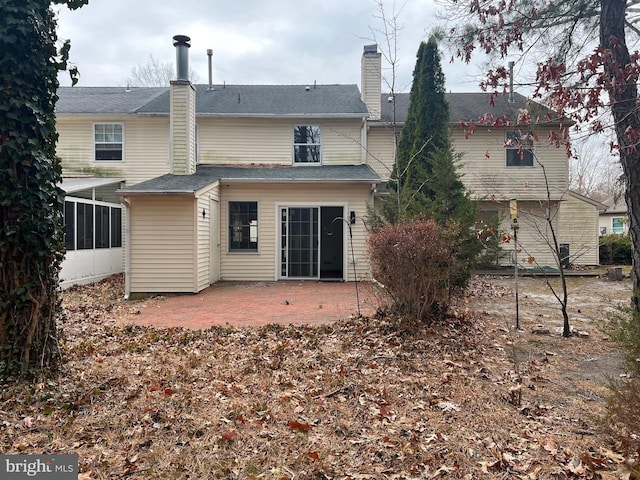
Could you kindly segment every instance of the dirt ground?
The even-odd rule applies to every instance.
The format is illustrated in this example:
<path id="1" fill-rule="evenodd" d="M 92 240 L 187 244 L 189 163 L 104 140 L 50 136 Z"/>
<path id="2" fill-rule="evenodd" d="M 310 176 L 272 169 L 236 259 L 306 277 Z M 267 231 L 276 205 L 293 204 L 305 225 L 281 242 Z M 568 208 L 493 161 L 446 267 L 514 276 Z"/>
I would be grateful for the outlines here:
<path id="1" fill-rule="evenodd" d="M 352 317 L 314 326 L 301 321 L 257 326 L 218 325 L 203 329 L 137 325 L 130 320 L 146 301 L 122 302 L 122 282 L 116 279 L 64 293 L 66 314 L 61 344 L 65 362 L 59 377 L 31 385 L 5 384 L 0 393 L 0 451 L 4 453 L 78 453 L 81 480 L 122 478 L 205 479 L 424 479 L 429 478 L 534 479 L 579 478 L 629 479 L 628 463 L 638 461 L 637 453 L 627 452 L 602 429 L 609 381 L 623 374 L 618 350 L 601 329 L 609 311 L 630 298 L 630 281 L 610 282 L 596 278 L 570 278 L 569 310 L 575 335 L 564 339 L 558 332 L 563 320 L 547 284 L 531 278 L 519 279 L 520 329 L 515 330 L 514 278 L 478 277 L 444 323 L 417 325 L 402 331 L 391 317 Z M 532 333 L 548 327 L 549 334 Z"/>

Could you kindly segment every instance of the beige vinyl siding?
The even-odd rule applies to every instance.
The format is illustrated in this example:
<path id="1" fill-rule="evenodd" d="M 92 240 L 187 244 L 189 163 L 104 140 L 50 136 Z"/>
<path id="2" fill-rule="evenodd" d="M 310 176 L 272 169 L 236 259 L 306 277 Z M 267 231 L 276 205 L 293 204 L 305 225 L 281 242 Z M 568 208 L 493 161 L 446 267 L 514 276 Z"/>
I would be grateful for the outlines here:
<path id="1" fill-rule="evenodd" d="M 169 118 L 165 117 L 118 116 L 110 117 L 82 117 L 66 115 L 57 115 L 57 127 L 59 135 L 56 151 L 62 162 L 63 174 L 69 176 L 78 175 L 100 177 L 119 177 L 126 178 L 126 184 L 130 185 L 162 175 L 169 172 L 168 152 Z M 94 161 L 94 136 L 93 127 L 95 123 L 111 123 L 123 123 L 124 129 L 124 162 Z"/>
<path id="2" fill-rule="evenodd" d="M 546 221 L 542 203 L 538 202 L 528 202 L 518 201 L 518 219 L 520 228 L 518 230 L 518 263 L 521 268 L 527 269 L 532 268 L 549 267 L 558 268 L 552 248 L 548 244 L 553 241 Z M 513 234 L 509 209 L 509 202 L 495 201 L 484 201 L 479 204 L 482 211 L 498 212 L 501 220 L 500 228 L 504 233 Z M 502 245 L 503 250 L 508 253 L 500 261 L 501 266 L 512 266 L 515 258 L 514 254 L 515 244 L 514 239 Z M 554 229 L 558 232 L 558 210 L 554 206 L 552 214 Z"/>
<path id="3" fill-rule="evenodd" d="M 226 184 L 221 186 L 220 217 L 221 231 L 221 280 L 277 280 L 280 269 L 278 246 L 279 242 L 279 207 L 288 206 L 306 206 L 310 207 L 331 206 L 345 206 L 345 216 L 352 210 L 361 218 L 366 218 L 370 189 L 370 185 L 337 185 L 333 186 L 304 184 L 300 185 L 276 185 Z M 228 205 L 230 201 L 258 201 L 258 252 L 229 252 L 228 223 L 229 218 Z M 366 253 L 366 232 L 362 222 L 358 221 L 353 227 L 354 248 L 356 259 L 356 272 L 358 276 L 369 276 L 369 265 Z M 347 263 L 348 280 L 353 280 L 353 264 Z M 351 258 L 350 247 L 347 242 L 344 246 L 344 258 Z M 348 237 L 348 230 L 345 224 L 345 236 Z"/>
<path id="4" fill-rule="evenodd" d="M 578 265 L 599 265 L 599 218 L 598 211 L 596 206 L 569 193 L 560 204 L 560 243 L 568 243 L 571 263 Z"/>
<path id="5" fill-rule="evenodd" d="M 195 88 L 190 84 L 182 84 L 176 83 L 171 86 L 170 90 L 172 111 L 171 120 L 171 173 L 178 175 L 185 175 L 195 173 L 195 110 L 196 106 L 195 93 Z"/>
<path id="6" fill-rule="evenodd" d="M 211 254 L 211 226 L 210 221 L 211 217 L 210 208 L 210 201 L 209 196 L 198 197 L 197 204 L 197 251 L 196 255 L 197 263 L 197 290 L 199 291 L 209 286 Z"/>
<path id="7" fill-rule="evenodd" d="M 362 164 L 360 141 L 361 119 L 338 120 L 300 119 L 255 119 L 211 118 L 201 117 L 197 119 L 198 127 L 198 136 L 199 164 L 274 164 L 291 165 L 293 161 L 293 125 L 320 125 L 321 131 L 322 164 Z"/>
<path id="8" fill-rule="evenodd" d="M 393 128 L 390 126 L 380 126 L 369 128 L 367 135 L 367 164 L 380 176 L 383 181 L 387 181 L 390 177 L 394 167 L 395 161 L 395 149 L 393 137 Z M 397 132 L 401 132 L 400 127 Z"/>
<path id="9" fill-rule="evenodd" d="M 197 193 L 197 207 L 196 211 L 197 225 L 197 251 L 196 255 L 197 261 L 197 292 L 207 287 L 211 284 L 211 275 L 212 235 L 217 235 L 218 225 L 212 225 L 212 218 L 216 218 L 212 215 L 211 208 L 212 200 L 218 200 L 218 185 L 215 185 Z"/>
<path id="10" fill-rule="evenodd" d="M 546 188 L 543 169 L 534 162 L 534 167 L 506 167 L 506 157 L 504 145 L 506 129 L 479 129 L 466 139 L 460 128 L 456 127 L 452 131 L 452 137 L 457 153 L 463 153 L 460 172 L 463 182 L 475 198 L 482 199 L 494 198 L 505 199 L 516 198 L 521 200 L 546 199 Z M 568 187 L 568 162 L 564 148 L 559 148 L 549 145 L 548 140 L 549 129 L 535 130 L 539 138 L 534 147 L 534 152 L 545 168 L 551 194 L 553 199 L 559 199 L 566 194 Z"/>
<path id="11" fill-rule="evenodd" d="M 136 293 L 163 292 L 194 292 L 196 263 L 195 259 L 196 243 L 194 237 L 196 229 L 194 208 L 196 204 L 193 197 L 164 196 L 158 197 L 130 197 L 131 204 L 130 215 L 130 278 L 131 292 Z"/>

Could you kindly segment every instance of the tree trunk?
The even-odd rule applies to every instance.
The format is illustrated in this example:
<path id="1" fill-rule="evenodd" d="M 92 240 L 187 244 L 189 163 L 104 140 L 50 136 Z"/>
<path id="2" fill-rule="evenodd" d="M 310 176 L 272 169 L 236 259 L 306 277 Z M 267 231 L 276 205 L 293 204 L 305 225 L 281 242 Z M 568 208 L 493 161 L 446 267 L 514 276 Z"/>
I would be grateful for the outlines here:
<path id="1" fill-rule="evenodd" d="M 632 63 L 625 39 L 625 20 L 626 0 L 601 0 L 600 45 L 611 54 L 605 65 L 605 75 L 607 79 L 615 80 L 615 84 L 608 89 L 617 139 L 620 149 L 620 158 L 625 181 L 625 197 L 628 209 L 629 229 L 632 246 L 632 276 L 633 282 L 632 307 L 636 313 L 640 313 L 640 152 L 637 135 L 640 131 L 640 114 L 637 108 L 637 86 L 634 80 L 629 80 L 624 68 Z"/>
<path id="2" fill-rule="evenodd" d="M 56 137 L 54 108 L 56 97 L 58 66 L 54 63 L 57 58 L 55 24 L 48 0 L 15 0 L 0 3 L 0 48 L 5 68 L 0 70 L 0 377 L 11 378 L 36 375 L 58 364 L 57 320 L 61 313 L 59 296 L 58 273 L 62 255 L 60 208 L 62 193 L 57 185 L 61 179 L 61 167 L 55 156 Z"/>

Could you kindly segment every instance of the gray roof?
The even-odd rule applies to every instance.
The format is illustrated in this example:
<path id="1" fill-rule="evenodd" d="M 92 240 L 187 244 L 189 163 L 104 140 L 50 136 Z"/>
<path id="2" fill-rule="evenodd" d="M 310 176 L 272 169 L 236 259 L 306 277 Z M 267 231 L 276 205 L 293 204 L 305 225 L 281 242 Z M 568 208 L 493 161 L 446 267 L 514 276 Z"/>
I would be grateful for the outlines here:
<path id="1" fill-rule="evenodd" d="M 57 91 L 59 99 L 56 105 L 56 113 L 63 114 L 84 113 L 89 114 L 110 114 L 135 113 L 139 109 L 158 96 L 168 91 L 165 87 L 133 87 L 129 89 L 122 87 L 79 87 L 59 87 Z"/>
<path id="2" fill-rule="evenodd" d="M 366 106 L 362 100 L 357 84 L 343 85 L 216 85 L 212 91 L 205 85 L 196 85 L 196 115 L 201 116 L 292 116 L 341 117 L 362 117 L 368 114 Z M 59 97 L 55 111 L 60 114 L 130 114 L 170 115 L 170 91 L 168 87 L 143 87 L 127 89 L 123 87 L 59 87 L 57 92 Z"/>
<path id="3" fill-rule="evenodd" d="M 482 115 L 490 114 L 497 118 L 503 115 L 510 119 L 517 118 L 518 109 L 527 108 L 535 121 L 539 115 L 539 123 L 547 123 L 546 113 L 550 113 L 555 117 L 551 110 L 538 103 L 532 101 L 519 93 L 514 93 L 514 102 L 509 104 L 507 95 L 494 98 L 494 105 L 490 105 L 490 96 L 485 93 L 446 93 L 445 98 L 449 106 L 449 112 L 450 123 L 456 124 L 463 120 L 477 122 Z M 397 122 L 404 123 L 407 117 L 410 93 L 396 93 L 394 102 L 389 102 L 390 94 L 383 94 L 381 98 L 381 122 L 393 122 L 393 111 L 395 103 L 395 117 Z"/>
<path id="4" fill-rule="evenodd" d="M 118 193 L 125 195 L 166 194 L 192 194 L 201 189 L 218 181 L 250 183 L 254 182 L 269 183 L 376 183 L 381 181 L 380 177 L 367 165 L 355 165 L 292 166 L 265 165 L 241 167 L 229 166 L 198 165 L 196 173 L 192 175 L 178 175 L 168 174 L 118 190 Z"/>
<path id="5" fill-rule="evenodd" d="M 350 116 L 361 117 L 367 115 L 367 109 L 355 84 L 347 85 L 216 85 L 210 90 L 207 85 L 196 85 L 196 115 L 259 116 Z M 157 114 L 169 114 L 169 92 L 167 91 L 140 109 L 138 113 Z"/>

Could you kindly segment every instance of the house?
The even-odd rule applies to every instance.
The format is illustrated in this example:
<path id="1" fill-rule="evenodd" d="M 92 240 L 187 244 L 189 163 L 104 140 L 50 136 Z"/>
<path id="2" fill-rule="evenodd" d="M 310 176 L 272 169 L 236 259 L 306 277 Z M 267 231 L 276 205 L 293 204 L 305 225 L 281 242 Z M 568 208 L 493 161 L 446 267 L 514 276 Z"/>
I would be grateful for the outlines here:
<path id="1" fill-rule="evenodd" d="M 389 98 L 381 93 L 381 62 L 376 46 L 365 46 L 362 58 L 362 94 L 356 85 L 192 85 L 187 77 L 189 37 L 176 36 L 178 75 L 168 88 L 60 87 L 57 114 L 59 137 L 57 152 L 62 161 L 69 209 L 65 206 L 66 243 L 70 247 L 61 275 L 64 281 L 73 282 L 124 269 L 127 295 L 157 292 L 197 292 L 219 280 L 270 280 L 309 279 L 325 281 L 350 281 L 370 275 L 366 249 L 367 230 L 364 219 L 385 193 L 384 186 L 392 171 L 396 138 L 407 114 L 408 93 Z M 457 123 L 451 122 L 457 150 L 464 152 L 463 181 L 480 201 L 485 218 L 500 212 L 508 224 L 508 200 L 516 197 L 523 212 L 539 209 L 547 191 L 542 169 L 533 162 L 533 152 L 543 159 L 552 196 L 553 221 L 560 227 L 569 197 L 593 207 L 582 199 L 567 195 L 568 167 L 564 152 L 537 141 L 521 155 L 503 145 L 516 128 L 479 128 L 468 140 Z M 473 118 L 490 110 L 484 94 L 448 94 L 452 118 Z M 554 264 L 547 248 L 540 244 L 539 229 L 545 230 L 531 213 L 532 227 L 528 229 L 523 215 L 519 234 L 524 248 L 542 264 Z M 585 226 L 585 237 L 579 246 L 573 233 L 559 229 L 572 255 L 584 246 L 597 252 L 597 227 Z M 514 104 L 499 99 L 493 111 L 513 117 L 527 100 L 517 95 Z M 83 272 L 67 268 L 74 256 L 77 264 L 97 265 Z M 540 138 L 558 124 L 551 122 L 538 128 Z M 109 264 L 87 259 L 108 252 Z"/>
<path id="2" fill-rule="evenodd" d="M 605 208 L 600 212 L 599 219 L 599 227 L 600 235 L 615 234 L 624 234 L 628 233 L 628 216 L 626 202 L 623 195 L 612 196 L 603 201 Z"/>
<path id="3" fill-rule="evenodd" d="M 372 203 L 379 176 L 368 166 L 362 145 L 368 112 L 356 85 L 193 85 L 187 80 L 189 37 L 177 36 L 178 76 L 169 89 L 153 90 L 142 89 L 60 89 L 61 106 L 57 113 L 60 136 L 58 147 L 65 176 L 82 175 L 125 179 L 124 186 L 118 190 L 123 206 L 123 251 L 127 293 L 172 292 L 197 292 L 219 280 L 276 280 L 287 279 L 352 280 L 369 272 L 366 251 L 366 228 L 362 221 Z M 106 102 L 110 105 L 88 111 L 87 104 L 99 105 Z"/>
<path id="4" fill-rule="evenodd" d="M 557 131 L 562 124 L 552 111 L 514 92 L 507 96 L 495 98 L 492 105 L 486 93 L 449 93 L 445 95 L 450 111 L 450 131 L 455 150 L 463 155 L 460 165 L 461 178 L 473 198 L 479 202 L 480 222 L 486 223 L 493 217 L 499 217 L 502 230 L 511 232 L 510 200 L 517 200 L 519 225 L 518 236 L 521 264 L 542 267 L 555 267 L 556 263 L 548 243 L 551 237 L 549 227 L 544 220 L 547 206 L 551 211 L 552 224 L 558 235 L 565 264 L 598 265 L 598 231 L 597 224 L 599 203 L 569 191 L 568 160 L 565 150 L 551 145 L 547 140 L 550 134 Z M 396 141 L 407 117 L 410 95 L 406 93 L 383 94 L 380 90 L 381 55 L 375 46 L 367 46 L 363 55 L 363 97 L 370 113 L 367 125 L 367 163 L 386 181 L 393 170 Z M 503 246 L 509 254 L 502 257 L 501 265 L 513 265 L 513 242 Z M 518 125 L 518 120 L 526 110 L 532 120 L 531 125 L 524 127 Z M 528 142 L 522 149 L 509 140 L 521 140 Z M 473 121 L 475 130 L 471 134 L 469 126 Z"/>

